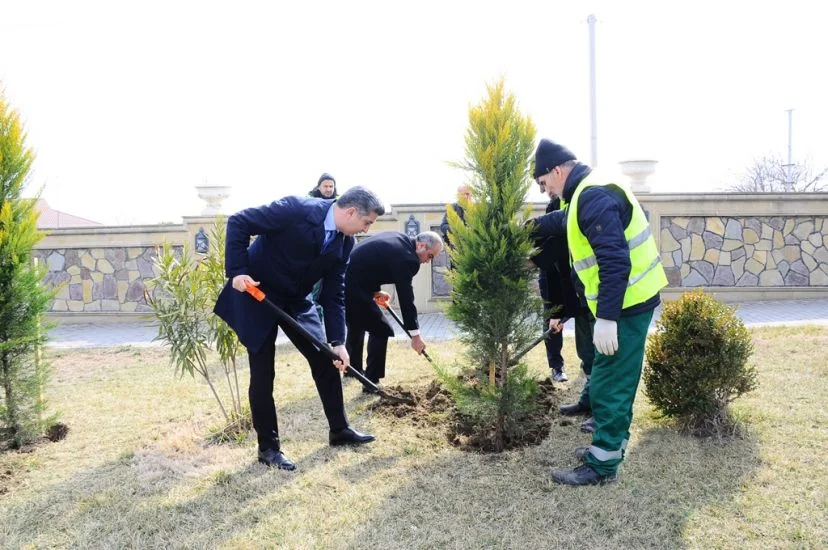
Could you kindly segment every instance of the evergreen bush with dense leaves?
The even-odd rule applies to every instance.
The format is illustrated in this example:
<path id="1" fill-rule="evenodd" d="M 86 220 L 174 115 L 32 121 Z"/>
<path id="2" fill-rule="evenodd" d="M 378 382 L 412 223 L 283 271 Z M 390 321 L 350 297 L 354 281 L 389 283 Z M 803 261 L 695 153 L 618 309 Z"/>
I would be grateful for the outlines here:
<path id="1" fill-rule="evenodd" d="M 748 364 L 753 348 L 751 336 L 732 308 L 725 305 L 700 289 L 683 294 L 678 300 L 665 303 L 654 334 L 650 336 L 646 349 L 646 365 L 644 376 L 647 397 L 663 415 L 677 419 L 685 430 L 696 435 L 724 434 L 736 427 L 728 412 L 728 404 L 741 395 L 754 389 L 757 384 L 756 368 Z"/>
<path id="2" fill-rule="evenodd" d="M 530 418 L 537 407 L 537 385 L 520 366 L 510 368 L 509 359 L 537 335 L 539 300 L 530 284 L 534 278 L 534 269 L 527 260 L 533 250 L 533 244 L 521 222 L 528 214 L 524 200 L 531 183 L 530 160 L 534 145 L 535 129 L 530 119 L 519 112 L 514 95 L 505 93 L 503 80 L 488 87 L 488 97 L 469 110 L 469 126 L 466 136 L 466 160 L 454 165 L 468 172 L 474 201 L 464 201 L 465 225 L 451 208 L 447 209 L 453 246 L 450 251 L 452 268 L 447 277 L 452 285 L 452 302 L 447 311 L 460 330 L 460 340 L 466 344 L 473 373 L 458 380 L 443 376 L 443 381 L 454 397 L 459 411 L 483 433 L 491 433 L 491 450 L 500 451 L 522 432 L 522 420 Z"/>
<path id="3" fill-rule="evenodd" d="M 45 273 L 44 267 L 32 265 L 32 248 L 44 235 L 36 229 L 38 213 L 35 209 L 35 200 L 21 198 L 35 154 L 25 144 L 26 136 L 17 113 L 7 103 L 0 93 L 0 397 L 0 439 L 14 447 L 19 447 L 42 435 L 55 418 L 44 418 L 45 404 L 43 393 L 49 374 L 48 366 L 40 359 L 39 350 L 46 338 L 39 322 L 53 295 L 41 285 Z"/>

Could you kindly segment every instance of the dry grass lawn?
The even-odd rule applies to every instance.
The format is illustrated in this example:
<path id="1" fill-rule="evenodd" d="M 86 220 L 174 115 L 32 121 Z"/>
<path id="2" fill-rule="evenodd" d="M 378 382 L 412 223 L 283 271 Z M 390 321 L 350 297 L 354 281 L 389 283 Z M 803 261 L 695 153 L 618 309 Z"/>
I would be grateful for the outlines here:
<path id="1" fill-rule="evenodd" d="M 734 410 L 749 426 L 747 437 L 726 443 L 682 437 L 655 416 L 642 393 L 637 400 L 632 438 L 619 483 L 605 487 L 569 488 L 552 483 L 549 468 L 576 465 L 571 449 L 589 441 L 572 422 L 553 416 L 551 434 L 541 445 L 496 455 L 468 454 L 452 448 L 440 428 L 414 426 L 404 418 L 383 417 L 366 408 L 375 398 L 362 395 L 355 381 L 344 386 L 351 423 L 378 435 L 378 442 L 361 448 L 332 448 L 327 445 L 327 425 L 306 364 L 291 350 L 280 351 L 276 395 L 284 448 L 300 469 L 295 473 L 272 471 L 254 463 L 255 437 L 240 445 L 207 446 L 204 434 L 221 420 L 207 386 L 199 381 L 174 379 L 164 350 L 130 349 L 51 352 L 55 373 L 49 393 L 51 406 L 71 428 L 67 439 L 22 452 L 0 453 L 0 548 L 409 548 L 828 548 L 826 525 L 828 361 L 828 327 L 762 328 L 753 331 L 761 388 L 735 403 Z M 429 365 L 401 343 L 389 349 L 389 384 L 425 385 L 432 377 Z M 443 364 L 453 364 L 461 350 L 458 343 L 433 343 L 429 353 Z M 583 381 L 570 366 L 571 382 L 561 386 L 563 400 L 574 398 Z M 538 347 L 527 358 L 538 376 L 546 375 L 544 352 Z M 567 364 L 575 366 L 574 341 L 566 339 Z"/>

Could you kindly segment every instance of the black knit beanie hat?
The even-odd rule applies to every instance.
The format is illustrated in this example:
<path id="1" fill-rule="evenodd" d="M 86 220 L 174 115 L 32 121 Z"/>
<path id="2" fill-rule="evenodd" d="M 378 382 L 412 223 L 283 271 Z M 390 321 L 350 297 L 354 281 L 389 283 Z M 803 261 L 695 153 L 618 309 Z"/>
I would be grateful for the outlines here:
<path id="1" fill-rule="evenodd" d="M 536 179 L 548 173 L 554 168 L 570 160 L 576 160 L 575 156 L 570 150 L 563 146 L 546 139 L 542 139 L 537 148 L 535 155 L 535 166 L 533 176 Z"/>

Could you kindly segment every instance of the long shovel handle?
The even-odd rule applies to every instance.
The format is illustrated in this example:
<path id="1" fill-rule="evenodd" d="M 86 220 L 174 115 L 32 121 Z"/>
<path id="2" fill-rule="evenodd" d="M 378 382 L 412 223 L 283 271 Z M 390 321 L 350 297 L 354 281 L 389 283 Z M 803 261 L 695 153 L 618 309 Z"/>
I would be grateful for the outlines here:
<path id="1" fill-rule="evenodd" d="M 389 298 L 385 295 L 381 295 L 374 296 L 374 301 L 379 307 L 384 309 L 389 312 L 394 319 L 410 339 L 414 339 L 410 332 L 406 329 L 402 320 L 390 306 L 388 302 Z M 420 353 L 430 362 L 434 363 L 427 353 L 425 349 Z"/>
<path id="2" fill-rule="evenodd" d="M 331 348 L 327 343 L 322 342 L 278 306 L 266 297 L 265 293 L 253 285 L 246 284 L 246 292 L 258 301 L 267 304 L 280 320 L 299 333 L 319 350 L 327 357 L 333 361 L 341 361 L 341 359 Z M 402 403 L 412 403 L 412 400 L 391 395 L 385 392 L 363 374 L 348 364 L 347 369 L 360 380 L 362 384 L 376 391 L 378 395 L 391 401 Z"/>
<path id="3" fill-rule="evenodd" d="M 548 338 L 553 333 L 553 329 L 549 328 L 509 360 L 508 365 L 509 367 L 516 365 L 520 359 L 530 351 L 542 341 Z M 561 327 L 570 319 L 565 317 L 560 320 Z"/>

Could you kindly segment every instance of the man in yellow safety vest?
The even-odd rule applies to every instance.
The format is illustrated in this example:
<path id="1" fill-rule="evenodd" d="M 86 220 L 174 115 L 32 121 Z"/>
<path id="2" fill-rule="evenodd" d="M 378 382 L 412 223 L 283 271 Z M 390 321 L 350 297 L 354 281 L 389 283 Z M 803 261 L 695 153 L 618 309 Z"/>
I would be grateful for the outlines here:
<path id="1" fill-rule="evenodd" d="M 580 163 L 568 149 L 544 138 L 536 150 L 534 175 L 537 181 L 566 204 L 568 208 L 534 219 L 535 236 L 566 234 L 573 268 L 595 320 L 593 340 L 596 350 L 590 381 L 590 399 L 595 428 L 590 446 L 576 449 L 576 455 L 585 463 L 573 470 L 553 470 L 554 481 L 570 485 L 593 485 L 616 481 L 618 467 L 623 460 L 629 436 L 633 404 L 642 371 L 647 332 L 655 309 L 660 303 L 659 291 L 668 284 L 646 214 L 626 184 L 602 180 L 587 166 Z"/>

